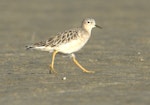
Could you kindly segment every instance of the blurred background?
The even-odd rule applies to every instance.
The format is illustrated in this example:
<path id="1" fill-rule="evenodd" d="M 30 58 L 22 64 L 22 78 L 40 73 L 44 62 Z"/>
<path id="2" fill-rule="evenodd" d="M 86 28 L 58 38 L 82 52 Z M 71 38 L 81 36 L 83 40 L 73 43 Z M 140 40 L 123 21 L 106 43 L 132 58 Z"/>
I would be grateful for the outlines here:
<path id="1" fill-rule="evenodd" d="M 79 0 L 5 0 L 0 0 L 0 43 L 1 47 L 0 54 L 0 68 L 1 66 L 0 75 L 0 104 L 5 105 L 24 105 L 28 104 L 45 105 L 53 104 L 72 105 L 80 104 L 85 105 L 106 105 L 114 105 L 118 104 L 125 105 L 149 105 L 150 103 L 149 99 L 150 95 L 150 82 L 149 84 L 150 76 L 150 33 L 150 0 L 85 0 L 87 1 Z M 47 53 L 35 51 L 26 51 L 25 46 L 29 44 L 43 40 L 56 35 L 57 32 L 61 32 L 67 29 L 75 27 L 80 27 L 82 20 L 87 17 L 91 17 L 95 19 L 97 24 L 103 27 L 102 31 L 96 28 L 92 30 L 92 36 L 88 43 L 77 55 L 80 63 L 97 73 L 91 75 L 82 73 L 68 58 L 63 58 L 59 56 L 56 59 L 56 70 L 61 74 L 57 77 L 48 74 L 48 64 L 50 63 L 51 55 Z M 66 81 L 61 81 L 63 76 L 67 77 Z"/>

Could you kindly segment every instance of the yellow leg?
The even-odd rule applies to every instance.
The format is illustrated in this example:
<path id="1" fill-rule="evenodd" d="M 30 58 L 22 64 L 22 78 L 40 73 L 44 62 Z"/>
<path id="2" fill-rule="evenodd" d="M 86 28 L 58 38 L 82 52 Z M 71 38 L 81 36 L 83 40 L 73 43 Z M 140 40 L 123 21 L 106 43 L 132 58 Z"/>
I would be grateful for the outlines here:
<path id="1" fill-rule="evenodd" d="M 54 63 L 55 57 L 58 52 L 59 51 L 54 51 L 52 55 L 52 60 L 50 66 L 50 73 L 54 73 L 52 72 L 57 73 L 54 69 Z"/>
<path id="2" fill-rule="evenodd" d="M 82 66 L 81 67 L 81 63 L 80 65 L 79 63 L 76 59 L 74 54 L 72 54 L 72 57 L 74 62 L 83 72 L 90 73 L 94 73 L 94 71 L 90 71 L 86 69 Z"/>

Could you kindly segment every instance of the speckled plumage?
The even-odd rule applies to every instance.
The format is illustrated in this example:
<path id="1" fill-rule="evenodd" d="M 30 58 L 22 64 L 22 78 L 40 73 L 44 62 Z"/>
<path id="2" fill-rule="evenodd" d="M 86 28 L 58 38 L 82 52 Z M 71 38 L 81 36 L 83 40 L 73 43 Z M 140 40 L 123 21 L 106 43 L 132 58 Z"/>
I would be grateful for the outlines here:
<path id="1" fill-rule="evenodd" d="M 78 38 L 79 37 L 78 34 L 77 29 L 70 29 L 72 30 L 67 30 L 61 33 L 59 33 L 54 37 L 50 38 L 45 42 L 45 46 L 56 47 L 60 46 L 59 45 L 67 43 L 71 41 L 72 40 L 74 40 Z"/>

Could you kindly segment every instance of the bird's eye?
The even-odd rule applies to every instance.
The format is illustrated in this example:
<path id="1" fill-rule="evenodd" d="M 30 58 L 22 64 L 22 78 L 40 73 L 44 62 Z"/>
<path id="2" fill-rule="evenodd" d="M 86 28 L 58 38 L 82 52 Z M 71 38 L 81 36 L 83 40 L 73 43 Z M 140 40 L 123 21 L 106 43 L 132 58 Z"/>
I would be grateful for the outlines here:
<path id="1" fill-rule="evenodd" d="M 89 20 L 88 23 L 90 23 Z"/>

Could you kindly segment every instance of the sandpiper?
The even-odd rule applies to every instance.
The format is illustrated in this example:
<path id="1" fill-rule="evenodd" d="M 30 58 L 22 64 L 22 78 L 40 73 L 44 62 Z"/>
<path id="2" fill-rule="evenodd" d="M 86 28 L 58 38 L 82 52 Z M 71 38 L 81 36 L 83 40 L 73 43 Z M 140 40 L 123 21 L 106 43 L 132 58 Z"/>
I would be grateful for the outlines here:
<path id="1" fill-rule="evenodd" d="M 91 35 L 91 31 L 94 27 L 98 27 L 98 28 L 102 29 L 102 27 L 98 26 L 93 18 L 87 18 L 83 20 L 80 28 L 75 28 L 67 30 L 63 32 L 59 33 L 55 36 L 48 39 L 49 40 L 39 42 L 25 47 L 28 49 L 34 49 L 43 51 L 47 51 L 51 53 L 53 53 L 52 56 L 52 60 L 50 66 L 50 73 L 57 73 L 54 68 L 54 62 L 56 54 L 59 53 L 63 54 L 70 55 L 73 61 L 83 72 L 90 73 L 94 73 L 94 71 L 90 71 L 84 68 L 77 60 L 74 53 L 78 51 L 86 44 L 89 39 Z"/>

